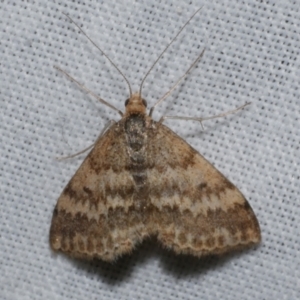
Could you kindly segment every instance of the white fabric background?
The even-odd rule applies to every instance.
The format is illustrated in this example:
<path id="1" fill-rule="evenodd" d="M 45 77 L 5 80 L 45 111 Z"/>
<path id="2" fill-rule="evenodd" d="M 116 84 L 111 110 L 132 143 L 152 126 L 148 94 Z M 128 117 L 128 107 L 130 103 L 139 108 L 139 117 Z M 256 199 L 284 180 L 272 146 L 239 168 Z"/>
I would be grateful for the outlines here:
<path id="1" fill-rule="evenodd" d="M 0 2 L 0 78 L 1 141 L 0 188 L 0 299 L 272 299 L 300 299 L 300 260 L 299 217 L 300 213 L 299 154 L 300 67 L 299 63 L 300 35 L 299 3 L 295 1 L 160 1 L 141 0 L 131 1 L 41 1 L 7 1 Z M 191 121 L 167 121 L 167 125 L 185 139 L 231 180 L 246 195 L 260 222 L 263 240 L 262 244 L 249 250 L 222 257 L 199 259 L 176 255 L 163 249 L 152 241 L 145 242 L 132 253 L 112 265 L 100 262 L 79 262 L 59 254 L 53 254 L 49 248 L 48 235 L 53 209 L 59 195 L 86 155 L 57 162 L 54 157 L 75 153 L 93 143 L 108 120 L 118 120 L 120 116 L 83 92 L 52 66 L 60 66 L 97 94 L 122 110 L 129 91 L 125 82 L 108 62 L 61 12 L 71 15 L 124 72 L 136 91 L 143 76 L 167 44 L 197 8 L 203 5 L 203 9 L 193 20 L 151 73 L 146 82 L 143 95 L 151 107 L 186 70 L 205 46 L 206 51 L 203 59 L 174 93 L 154 111 L 154 120 L 167 113 L 188 116 L 208 116 L 232 109 L 250 101 L 252 105 L 239 113 L 225 118 L 206 122 L 204 133 L 199 123 Z"/>

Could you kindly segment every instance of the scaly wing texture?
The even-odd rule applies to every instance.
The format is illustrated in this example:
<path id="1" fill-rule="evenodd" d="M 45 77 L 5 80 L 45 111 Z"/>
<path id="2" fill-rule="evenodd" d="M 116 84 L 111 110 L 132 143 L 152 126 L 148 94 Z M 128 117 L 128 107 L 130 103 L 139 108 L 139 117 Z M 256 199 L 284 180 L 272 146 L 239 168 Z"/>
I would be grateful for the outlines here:
<path id="1" fill-rule="evenodd" d="M 135 245 L 149 235 L 157 235 L 159 240 L 166 246 L 173 249 L 178 253 L 187 253 L 198 256 L 225 252 L 231 249 L 260 242 L 260 229 L 253 211 L 241 193 L 221 174 L 196 151 L 164 125 L 152 121 L 147 131 L 145 150 L 137 165 L 133 166 L 128 150 L 124 124 L 121 120 L 111 127 L 97 143 L 68 184 L 59 198 L 54 210 L 50 233 L 50 245 L 55 250 L 60 250 L 72 256 L 88 258 L 96 257 L 109 261 L 131 251 Z"/>
<path id="2" fill-rule="evenodd" d="M 185 253 L 200 256 L 208 254 L 218 254 L 258 243 L 261 239 L 259 224 L 249 204 L 239 190 L 194 149 L 168 128 L 161 124 L 157 124 L 157 129 L 148 135 L 148 169 L 149 197 L 155 212 L 152 219 L 153 225 L 158 231 L 158 238 L 166 247 L 171 248 L 177 253 Z"/>
<path id="3" fill-rule="evenodd" d="M 131 251 L 136 244 L 149 234 L 146 224 L 151 224 L 145 218 L 146 214 L 143 214 L 143 208 L 136 206 L 136 187 L 130 169 L 130 161 L 126 146 L 126 139 L 122 121 L 114 125 L 102 136 L 63 191 L 54 210 L 50 232 L 50 242 L 52 249 L 62 251 L 72 256 L 84 258 L 90 258 L 97 257 L 109 261 L 113 260 L 120 255 Z"/>

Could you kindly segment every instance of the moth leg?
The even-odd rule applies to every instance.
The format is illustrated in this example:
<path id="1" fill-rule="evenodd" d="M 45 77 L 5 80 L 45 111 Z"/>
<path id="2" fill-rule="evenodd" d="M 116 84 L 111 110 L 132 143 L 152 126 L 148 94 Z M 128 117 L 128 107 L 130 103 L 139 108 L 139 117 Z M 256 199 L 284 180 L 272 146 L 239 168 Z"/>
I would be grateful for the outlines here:
<path id="1" fill-rule="evenodd" d="M 58 160 L 62 160 L 72 158 L 77 156 L 85 152 L 94 147 L 94 146 L 99 140 L 107 130 L 108 129 L 114 124 L 117 123 L 113 120 L 110 120 L 104 127 L 97 139 L 93 144 L 82 150 L 74 154 L 63 157 L 59 157 L 55 158 Z"/>
<path id="2" fill-rule="evenodd" d="M 104 100 L 90 90 L 74 78 L 65 71 L 58 67 L 59 66 L 55 66 L 53 67 L 63 73 L 66 77 L 77 84 L 82 90 L 86 91 L 86 92 L 94 97 L 100 102 L 106 105 L 112 109 L 116 111 L 122 116 L 123 116 L 123 113 L 115 107 Z"/>
<path id="3" fill-rule="evenodd" d="M 205 51 L 205 48 L 198 56 L 191 65 L 185 73 L 180 77 L 169 91 L 161 98 L 156 102 L 150 110 L 149 112 L 149 116 L 152 116 L 152 114 L 154 110 L 154 108 L 158 105 L 170 95 L 173 91 L 174 90 L 178 87 L 181 81 L 188 75 L 191 70 L 203 56 Z"/>
<path id="4" fill-rule="evenodd" d="M 221 113 L 220 114 L 208 117 L 201 118 L 195 117 L 174 116 L 162 116 L 160 120 L 159 119 L 159 123 L 161 123 L 168 119 L 172 119 L 189 120 L 199 121 L 203 129 L 204 129 L 202 122 L 207 120 L 214 119 L 227 116 L 228 115 L 233 114 L 251 104 L 252 103 L 248 102 L 243 105 L 233 110 Z"/>

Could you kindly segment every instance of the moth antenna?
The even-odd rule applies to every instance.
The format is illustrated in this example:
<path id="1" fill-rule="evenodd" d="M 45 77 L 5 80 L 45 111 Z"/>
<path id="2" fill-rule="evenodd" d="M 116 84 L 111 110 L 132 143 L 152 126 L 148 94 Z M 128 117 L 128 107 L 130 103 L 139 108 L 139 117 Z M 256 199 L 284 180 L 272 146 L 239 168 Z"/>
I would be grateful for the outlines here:
<path id="1" fill-rule="evenodd" d="M 143 85 L 146 79 L 154 67 L 163 55 L 173 43 L 183 30 L 193 18 L 202 8 L 203 6 L 198 9 L 197 10 L 189 19 L 183 26 L 180 30 L 166 47 L 158 57 L 154 63 L 152 65 L 142 80 L 140 87 L 140 89 L 139 94 L 142 95 L 142 91 Z"/>
<path id="2" fill-rule="evenodd" d="M 62 12 L 80 31 L 100 52 L 104 55 L 106 59 L 110 62 L 123 78 L 126 82 L 128 86 L 130 95 L 130 98 L 132 95 L 132 90 L 130 84 L 128 80 L 123 73 L 118 67 L 109 57 L 94 41 L 90 38 L 70 16 Z"/>

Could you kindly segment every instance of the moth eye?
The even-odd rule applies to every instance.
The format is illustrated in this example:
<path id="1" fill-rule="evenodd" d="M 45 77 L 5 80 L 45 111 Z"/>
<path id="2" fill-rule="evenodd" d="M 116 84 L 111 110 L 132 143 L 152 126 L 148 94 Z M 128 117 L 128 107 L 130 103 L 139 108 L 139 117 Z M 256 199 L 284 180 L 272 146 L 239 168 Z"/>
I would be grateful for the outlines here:
<path id="1" fill-rule="evenodd" d="M 145 107 L 147 107 L 147 101 L 143 99 L 142 98 L 142 102 Z"/>
<path id="2" fill-rule="evenodd" d="M 128 98 L 125 102 L 125 108 L 128 104 L 130 99 Z"/>

